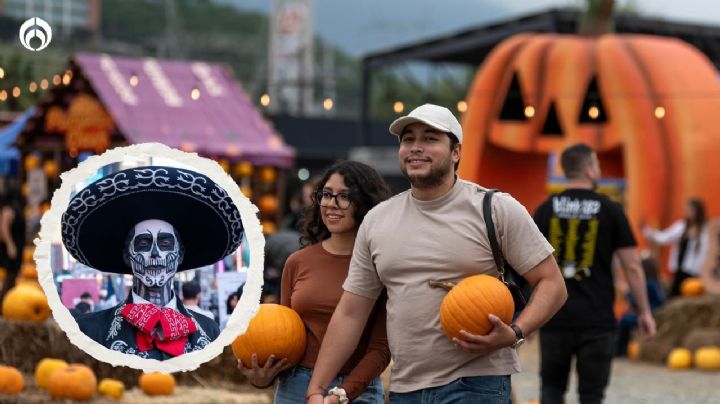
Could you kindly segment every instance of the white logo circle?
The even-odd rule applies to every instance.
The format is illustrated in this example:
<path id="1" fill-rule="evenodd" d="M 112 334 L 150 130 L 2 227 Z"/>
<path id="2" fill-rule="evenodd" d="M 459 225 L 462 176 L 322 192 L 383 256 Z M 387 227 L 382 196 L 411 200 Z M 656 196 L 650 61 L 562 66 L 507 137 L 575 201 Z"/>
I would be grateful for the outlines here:
<path id="1" fill-rule="evenodd" d="M 41 51 L 49 45 L 52 39 L 52 30 L 49 24 L 44 20 L 38 17 L 31 17 L 22 24 L 20 28 L 19 35 L 21 44 L 27 49 L 33 51 Z M 41 41 L 41 46 L 34 48 L 30 45 L 30 41 L 34 38 L 39 38 Z"/>

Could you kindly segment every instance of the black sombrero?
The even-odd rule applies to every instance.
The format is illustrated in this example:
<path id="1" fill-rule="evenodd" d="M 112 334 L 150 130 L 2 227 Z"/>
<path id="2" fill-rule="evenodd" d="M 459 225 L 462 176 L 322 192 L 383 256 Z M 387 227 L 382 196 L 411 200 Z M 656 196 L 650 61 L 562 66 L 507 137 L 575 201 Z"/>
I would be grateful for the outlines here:
<path id="1" fill-rule="evenodd" d="M 72 198 L 62 217 L 62 240 L 68 252 L 81 263 L 104 272 L 131 274 L 131 269 L 124 262 L 122 253 L 126 237 L 133 226 L 142 220 L 157 219 L 171 223 L 177 231 L 185 249 L 184 258 L 177 271 L 196 268 L 214 263 L 236 251 L 241 242 L 244 230 L 239 211 L 226 191 L 207 176 L 191 170 L 160 166 L 145 166 L 120 171 L 105 177 L 89 185 Z"/>

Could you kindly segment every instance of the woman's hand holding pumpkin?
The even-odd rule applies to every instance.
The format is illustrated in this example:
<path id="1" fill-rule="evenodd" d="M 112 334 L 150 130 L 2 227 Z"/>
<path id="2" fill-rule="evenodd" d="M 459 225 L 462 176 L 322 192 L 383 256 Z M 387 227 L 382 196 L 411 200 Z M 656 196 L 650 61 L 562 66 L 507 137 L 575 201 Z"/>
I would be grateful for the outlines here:
<path id="1" fill-rule="evenodd" d="M 276 376 L 282 371 L 292 366 L 287 364 L 287 358 L 285 358 L 275 361 L 275 355 L 270 355 L 264 365 L 261 368 L 258 363 L 257 354 L 252 354 L 252 362 L 248 368 L 238 358 L 238 368 L 243 375 L 248 378 L 248 379 L 252 385 L 258 388 L 266 388 L 271 386 Z"/>
<path id="2" fill-rule="evenodd" d="M 453 338 L 453 341 L 457 347 L 468 352 L 479 353 L 485 355 L 501 348 L 513 345 L 516 338 L 515 334 L 511 327 L 503 322 L 500 318 L 491 314 L 487 316 L 489 320 L 495 327 L 486 335 L 478 335 L 472 334 L 462 329 L 460 332 L 464 339 Z"/>

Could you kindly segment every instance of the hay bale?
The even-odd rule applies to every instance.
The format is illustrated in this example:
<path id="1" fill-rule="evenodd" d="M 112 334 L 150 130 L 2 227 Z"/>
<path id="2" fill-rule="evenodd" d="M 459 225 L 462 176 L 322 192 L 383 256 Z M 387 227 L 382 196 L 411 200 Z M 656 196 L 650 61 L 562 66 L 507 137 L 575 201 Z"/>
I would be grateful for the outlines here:
<path id="1" fill-rule="evenodd" d="M 683 339 L 682 346 L 693 352 L 699 348 L 710 346 L 720 346 L 720 329 L 714 328 L 701 328 L 692 331 Z"/>
<path id="2" fill-rule="evenodd" d="M 16 367 L 23 373 L 33 374 L 36 364 L 43 358 L 48 357 L 59 358 L 71 363 L 84 363 L 93 369 L 99 379 L 109 377 L 123 381 L 128 388 L 137 385 L 141 371 L 123 366 L 114 367 L 106 363 L 98 361 L 87 354 L 72 344 L 64 333 L 53 319 L 49 319 L 42 323 L 35 323 L 11 320 L 0 317 L 0 363 Z M 222 354 L 191 372 L 183 372 L 175 374 L 178 383 L 191 386 L 198 385 L 206 387 L 228 382 L 232 385 L 244 385 L 248 382 L 237 369 L 237 362 L 230 347 L 226 347 Z"/>
<path id="3" fill-rule="evenodd" d="M 640 341 L 640 352 L 639 359 L 663 364 L 668 354 L 673 348 L 683 346 L 687 336 L 697 330 L 711 328 L 720 329 L 720 295 L 708 295 L 696 297 L 681 297 L 673 299 L 654 313 L 658 331 L 653 339 L 646 341 Z"/>

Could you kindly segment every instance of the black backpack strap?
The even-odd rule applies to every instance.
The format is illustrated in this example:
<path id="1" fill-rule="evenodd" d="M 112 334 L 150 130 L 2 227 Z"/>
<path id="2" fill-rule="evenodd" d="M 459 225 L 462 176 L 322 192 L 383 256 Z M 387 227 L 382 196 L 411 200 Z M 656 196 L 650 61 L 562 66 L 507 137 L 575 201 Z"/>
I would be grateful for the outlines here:
<path id="1" fill-rule="evenodd" d="M 505 269 L 504 264 L 504 257 L 498 243 L 496 232 L 492 216 L 492 195 L 499 190 L 495 189 L 487 190 L 483 199 L 483 213 L 493 257 L 500 275 L 500 280 L 504 282 Z"/>

